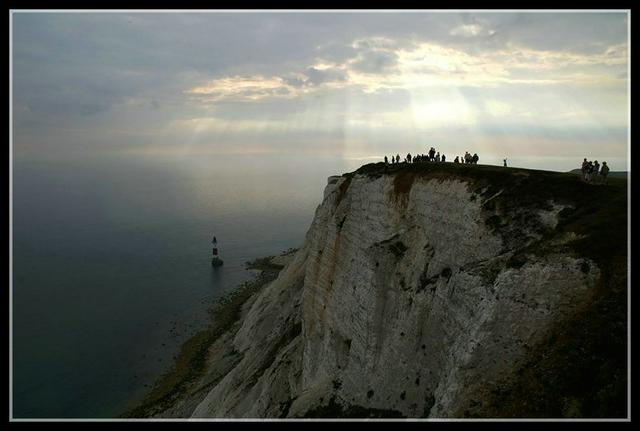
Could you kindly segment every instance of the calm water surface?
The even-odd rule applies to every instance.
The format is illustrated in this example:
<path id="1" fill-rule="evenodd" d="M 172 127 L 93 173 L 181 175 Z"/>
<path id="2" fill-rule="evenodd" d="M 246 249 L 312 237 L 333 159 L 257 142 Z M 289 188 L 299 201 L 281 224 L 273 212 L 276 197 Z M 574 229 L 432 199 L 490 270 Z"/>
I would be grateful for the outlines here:
<path id="1" fill-rule="evenodd" d="M 181 343 L 207 323 L 207 308 L 213 298 L 238 286 L 253 275 L 243 268 L 245 261 L 300 246 L 321 198 L 327 177 L 356 169 L 363 161 L 334 158 L 287 158 L 271 156 L 181 157 L 135 157 L 65 161 L 15 160 L 13 170 L 13 417 L 19 418 L 114 417 L 143 395 L 153 382 L 169 366 Z M 210 239 L 215 232 L 224 266 L 214 270 L 210 264 Z"/>

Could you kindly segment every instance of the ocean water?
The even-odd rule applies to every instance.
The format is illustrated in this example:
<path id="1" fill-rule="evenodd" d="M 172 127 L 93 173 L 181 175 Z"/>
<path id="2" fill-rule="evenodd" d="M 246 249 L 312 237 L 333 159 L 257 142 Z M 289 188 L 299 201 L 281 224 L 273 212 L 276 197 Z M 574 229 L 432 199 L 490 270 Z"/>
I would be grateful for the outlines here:
<path id="1" fill-rule="evenodd" d="M 60 160 L 13 160 L 12 217 L 12 413 L 14 418 L 93 418 L 114 417 L 143 396 L 158 376 L 168 368 L 181 343 L 207 323 L 207 309 L 213 299 L 253 277 L 243 266 L 246 261 L 300 246 L 321 198 L 327 177 L 356 169 L 363 161 L 328 157 L 305 158 L 268 156 L 182 157 L 139 156 Z M 212 234 L 216 234 L 224 266 L 216 269 L 210 265 Z"/>

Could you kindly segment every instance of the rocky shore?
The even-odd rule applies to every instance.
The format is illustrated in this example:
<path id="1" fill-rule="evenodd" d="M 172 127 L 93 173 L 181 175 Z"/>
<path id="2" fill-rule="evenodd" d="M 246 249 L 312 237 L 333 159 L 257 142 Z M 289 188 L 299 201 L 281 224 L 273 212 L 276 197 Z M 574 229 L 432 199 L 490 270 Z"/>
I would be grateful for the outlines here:
<path id="1" fill-rule="evenodd" d="M 206 394 L 207 390 L 223 377 L 227 369 L 235 364 L 232 345 L 229 341 L 230 336 L 238 330 L 241 319 L 257 294 L 276 278 L 282 269 L 291 259 L 297 250 L 290 249 L 280 254 L 256 259 L 246 263 L 246 269 L 258 271 L 255 278 L 243 284 L 233 291 L 216 301 L 210 310 L 211 320 L 210 326 L 194 335 L 183 344 L 171 368 L 161 376 L 143 400 L 120 415 L 121 418 L 178 418 L 189 417 L 196 405 Z"/>

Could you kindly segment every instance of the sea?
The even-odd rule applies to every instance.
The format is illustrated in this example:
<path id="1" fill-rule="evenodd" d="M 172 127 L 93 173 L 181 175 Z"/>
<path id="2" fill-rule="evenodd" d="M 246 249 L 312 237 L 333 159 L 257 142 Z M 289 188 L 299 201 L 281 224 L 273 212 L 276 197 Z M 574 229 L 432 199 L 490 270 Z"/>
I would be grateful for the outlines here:
<path id="1" fill-rule="evenodd" d="M 168 370 L 182 343 L 208 323 L 211 303 L 256 275 L 245 267 L 245 262 L 301 246 L 329 176 L 355 170 L 363 161 L 332 157 L 290 157 L 270 155 L 180 156 L 137 155 L 133 156 L 79 157 L 70 160 L 17 158 L 12 165 L 10 279 L 11 311 L 10 406 L 12 418 L 114 418 L 143 398 L 161 374 Z M 215 234 L 223 267 L 211 267 L 211 240 Z"/>

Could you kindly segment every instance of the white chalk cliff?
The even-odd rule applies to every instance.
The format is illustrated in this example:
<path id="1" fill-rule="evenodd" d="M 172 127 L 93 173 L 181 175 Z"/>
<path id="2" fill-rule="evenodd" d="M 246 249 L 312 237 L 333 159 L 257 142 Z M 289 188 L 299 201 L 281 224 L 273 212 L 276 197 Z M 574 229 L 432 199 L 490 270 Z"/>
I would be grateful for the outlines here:
<path id="1" fill-rule="evenodd" d="M 510 374 L 552 322 L 571 312 L 590 294 L 600 274 L 596 263 L 560 250 L 575 237 L 555 231 L 563 203 L 548 201 L 542 207 L 513 208 L 504 199 L 503 190 L 462 175 L 419 175 L 358 172 L 330 179 L 304 242 L 275 280 L 244 305 L 240 328 L 219 339 L 209 367 L 223 367 L 192 411 L 192 417 L 239 418 L 300 417 L 324 406 L 378 410 L 406 417 L 456 417 L 493 382 Z"/>

